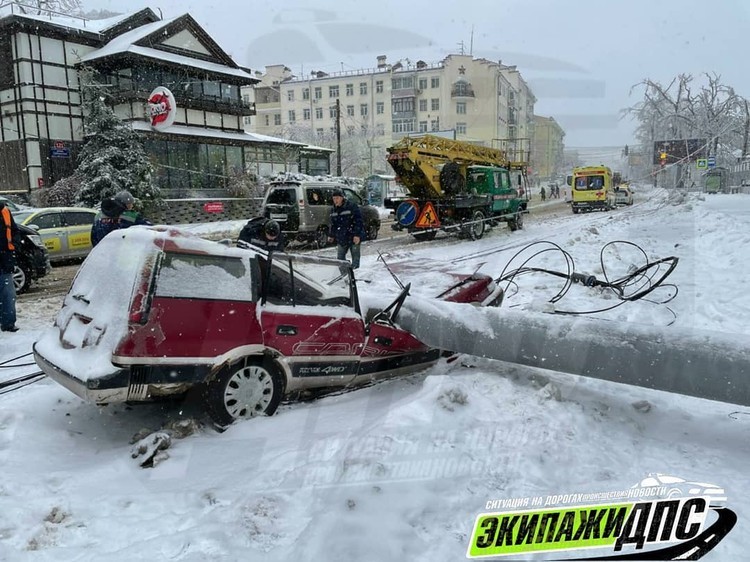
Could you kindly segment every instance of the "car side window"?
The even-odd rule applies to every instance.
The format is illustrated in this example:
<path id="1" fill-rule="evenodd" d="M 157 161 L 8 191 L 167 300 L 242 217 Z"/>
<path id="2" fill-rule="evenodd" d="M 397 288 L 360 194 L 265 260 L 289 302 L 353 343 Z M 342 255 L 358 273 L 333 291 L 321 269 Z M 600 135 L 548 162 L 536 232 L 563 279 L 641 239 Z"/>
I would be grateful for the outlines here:
<path id="1" fill-rule="evenodd" d="M 171 253 L 165 253 L 160 268 L 156 286 L 155 295 L 161 297 L 215 300 L 255 301 L 259 292 L 252 287 L 254 280 L 247 260 L 237 257 Z"/>
<path id="2" fill-rule="evenodd" d="M 60 213 L 52 212 L 40 214 L 32 218 L 29 223 L 37 226 L 40 230 L 45 229 L 58 228 L 62 227 L 62 216 Z"/>
<path id="3" fill-rule="evenodd" d="M 91 226 L 93 223 L 95 218 L 95 214 L 86 212 L 74 211 L 69 211 L 64 213 L 65 220 L 66 226 L 77 226 L 86 225 Z"/>
<path id="4" fill-rule="evenodd" d="M 361 198 L 358 194 L 353 191 L 349 189 L 345 189 L 344 192 L 348 200 L 349 200 L 360 206 L 363 204 Z"/>
<path id="5" fill-rule="evenodd" d="M 307 189 L 307 203 L 310 205 L 325 205 L 324 197 L 320 189 Z"/>
<path id="6" fill-rule="evenodd" d="M 307 264 L 305 272 L 297 269 L 288 261 L 273 260 L 269 276 L 266 294 L 266 302 L 277 305 L 298 306 L 351 306 L 351 299 L 347 276 L 336 266 L 318 266 L 319 271 L 315 271 L 315 267 Z M 307 274 L 313 274 L 318 281 L 312 278 Z M 263 271 L 267 265 L 267 261 L 262 267 Z"/>

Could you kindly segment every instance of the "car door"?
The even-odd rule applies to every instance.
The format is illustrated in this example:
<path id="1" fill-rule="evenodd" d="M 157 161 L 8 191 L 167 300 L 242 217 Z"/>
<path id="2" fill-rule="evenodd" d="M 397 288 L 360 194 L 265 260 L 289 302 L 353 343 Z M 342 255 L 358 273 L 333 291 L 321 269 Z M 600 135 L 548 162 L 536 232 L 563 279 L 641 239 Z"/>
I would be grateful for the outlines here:
<path id="1" fill-rule="evenodd" d="M 82 211 L 72 210 L 63 212 L 63 215 L 67 237 L 68 257 L 84 257 L 88 254 L 92 247 L 91 240 L 91 230 L 96 214 L 90 211 L 80 210 Z"/>
<path id="2" fill-rule="evenodd" d="M 27 219 L 26 226 L 30 226 L 38 231 L 44 244 L 48 251 L 51 260 L 58 260 L 67 258 L 69 250 L 67 236 L 65 230 L 62 213 L 59 211 L 48 210 L 46 211 L 41 211 Z"/>
<path id="3" fill-rule="evenodd" d="M 264 275 L 260 314 L 264 346 L 280 353 L 291 374 L 291 389 L 347 386 L 356 376 L 365 339 L 364 321 L 358 309 L 350 283 L 349 266 L 338 261 L 313 258 L 274 256 L 270 263 L 266 261 Z"/>

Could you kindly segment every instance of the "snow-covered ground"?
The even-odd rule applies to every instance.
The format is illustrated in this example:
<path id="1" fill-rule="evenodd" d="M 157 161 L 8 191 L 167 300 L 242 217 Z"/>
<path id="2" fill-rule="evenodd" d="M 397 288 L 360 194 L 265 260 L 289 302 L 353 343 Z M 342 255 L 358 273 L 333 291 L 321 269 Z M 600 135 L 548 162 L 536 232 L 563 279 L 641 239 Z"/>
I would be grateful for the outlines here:
<path id="1" fill-rule="evenodd" d="M 201 424 L 201 412 L 194 404 L 96 407 L 83 402 L 53 381 L 44 380 L 0 397 L 0 560 L 463 560 L 474 520 L 490 500 L 627 489 L 655 471 L 723 486 L 739 522 L 706 560 L 745 561 L 750 534 L 750 412 L 748 408 L 464 356 L 418 375 L 311 402 L 283 405 L 276 415 L 235 424 L 222 434 Z M 578 271 L 614 279 L 649 260 L 677 255 L 680 264 L 666 282 L 680 289 L 673 300 L 674 287 L 662 287 L 644 299 L 601 313 L 603 331 L 614 321 L 663 326 L 663 330 L 697 328 L 742 336 L 750 334 L 749 259 L 750 197 L 743 195 L 682 195 L 644 187 L 636 189 L 636 205 L 613 212 L 529 220 L 521 233 L 497 227 L 476 243 L 449 237 L 429 243 L 405 243 L 385 253 L 386 261 L 413 281 L 415 293 L 429 295 L 442 267 L 500 275 L 514 254 L 531 242 L 549 241 L 572 255 Z M 553 306 L 547 302 L 563 286 L 560 279 L 545 275 L 517 277 L 503 306 L 539 311 L 587 311 L 617 304 L 610 294 L 576 285 Z M 41 330 L 53 321 L 60 298 L 19 303 L 19 333 L 0 335 L 0 363 L 28 353 Z M 398 289 L 371 244 L 364 250 L 361 270 L 363 298 L 381 299 Z M 132 440 L 166 427 L 173 437 L 165 459 L 152 468 L 142 468 Z M 560 252 L 540 254 L 530 265 L 565 270 Z M 1 381 L 35 370 L 28 366 L 2 369 Z M 624 244 L 602 247 L 614 240 L 636 243 L 642 250 Z"/>

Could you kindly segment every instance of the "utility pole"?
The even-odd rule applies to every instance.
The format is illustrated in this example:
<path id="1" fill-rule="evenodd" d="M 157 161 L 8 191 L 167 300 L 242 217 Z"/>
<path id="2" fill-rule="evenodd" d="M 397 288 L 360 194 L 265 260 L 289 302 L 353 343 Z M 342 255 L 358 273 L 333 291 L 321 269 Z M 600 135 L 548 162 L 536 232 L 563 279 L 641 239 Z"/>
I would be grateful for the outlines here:
<path id="1" fill-rule="evenodd" d="M 341 157 L 341 127 L 340 122 L 341 118 L 340 105 L 340 98 L 336 98 L 336 131 L 337 153 L 337 176 L 342 176 Z"/>

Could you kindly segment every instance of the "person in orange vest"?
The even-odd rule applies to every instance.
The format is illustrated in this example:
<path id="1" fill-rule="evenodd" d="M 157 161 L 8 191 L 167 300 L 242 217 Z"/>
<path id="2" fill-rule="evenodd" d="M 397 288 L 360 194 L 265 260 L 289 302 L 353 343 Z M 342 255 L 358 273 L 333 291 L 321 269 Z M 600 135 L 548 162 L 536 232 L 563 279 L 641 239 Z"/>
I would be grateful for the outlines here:
<path id="1" fill-rule="evenodd" d="M 4 203 L 0 201 L 0 329 L 4 332 L 17 332 L 15 307 L 16 297 L 13 275 L 16 263 L 15 261 L 13 237 L 17 234 L 18 230 L 11 213 Z"/>

